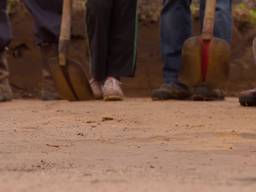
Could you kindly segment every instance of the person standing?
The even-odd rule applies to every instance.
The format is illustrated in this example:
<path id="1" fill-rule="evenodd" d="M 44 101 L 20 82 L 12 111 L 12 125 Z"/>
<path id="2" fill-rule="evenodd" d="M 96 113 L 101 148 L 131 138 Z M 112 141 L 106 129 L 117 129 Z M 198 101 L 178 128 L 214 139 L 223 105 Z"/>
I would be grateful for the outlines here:
<path id="1" fill-rule="evenodd" d="M 36 34 L 35 32 L 36 41 L 40 48 L 42 55 L 42 77 L 41 98 L 44 100 L 49 100 L 60 99 L 55 86 L 49 67 L 49 60 L 54 57 L 58 56 L 58 42 L 60 31 L 61 18 L 62 12 L 62 8 L 63 0 L 23 0 L 25 5 L 32 15 L 35 24 Z M 0 101 L 8 101 L 12 99 L 12 93 L 8 79 L 9 75 L 8 66 L 6 58 L 6 50 L 8 46 L 11 41 L 11 31 L 9 19 L 6 9 L 7 9 L 7 0 L 1 0 L 0 3 Z"/>
<path id="2" fill-rule="evenodd" d="M 186 39 L 188 39 L 191 35 L 192 21 L 191 16 L 191 12 L 190 7 L 192 0 L 163 0 L 163 6 L 161 14 L 161 51 L 163 58 L 164 62 L 163 73 L 164 79 L 164 83 L 159 89 L 153 90 L 152 95 L 153 100 L 181 99 L 189 99 L 193 96 L 188 87 L 178 81 L 178 75 L 180 71 L 181 65 L 181 55 L 182 47 Z M 216 16 L 215 27 L 214 32 L 215 36 L 223 39 L 230 43 L 231 42 L 232 24 L 232 0 L 217 0 L 216 11 Z M 224 99 L 224 93 L 220 90 L 212 90 L 206 87 L 199 87 L 198 92 L 205 100 L 217 100 Z M 201 22 L 203 21 L 204 11 L 206 0 L 200 0 L 200 16 Z"/>
<path id="3" fill-rule="evenodd" d="M 89 45 L 91 57 L 91 74 L 93 78 L 90 81 L 92 89 L 97 98 L 102 98 L 106 101 L 117 100 L 122 100 L 124 96 L 121 86 L 121 78 L 133 76 L 135 71 L 136 55 L 137 18 L 137 0 L 87 0 L 87 15 L 86 20 L 88 33 Z"/>

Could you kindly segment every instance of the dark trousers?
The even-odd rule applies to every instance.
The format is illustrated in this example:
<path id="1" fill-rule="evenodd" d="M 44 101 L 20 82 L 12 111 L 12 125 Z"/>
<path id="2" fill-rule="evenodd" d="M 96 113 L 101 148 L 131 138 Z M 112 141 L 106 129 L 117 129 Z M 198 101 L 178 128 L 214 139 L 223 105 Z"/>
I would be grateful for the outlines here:
<path id="1" fill-rule="evenodd" d="M 9 18 L 7 14 L 7 0 L 1 0 L 0 3 L 0 52 L 2 52 L 5 46 L 6 46 L 10 43 L 11 39 L 11 32 Z"/>
<path id="2" fill-rule="evenodd" d="M 45 43 L 57 43 L 60 30 L 61 16 L 62 8 L 62 4 L 63 0 L 24 0 L 25 5 L 31 13 L 35 22 L 35 26 L 36 34 L 35 32 L 36 39 L 38 44 Z M 6 10 L 7 6 L 7 0 L 0 0 L 0 50 L 9 44 L 11 40 L 11 32 L 9 20 Z"/>
<path id="3" fill-rule="evenodd" d="M 92 75 L 96 80 L 100 81 L 104 80 L 108 76 L 120 77 L 125 76 L 133 76 L 135 71 L 136 51 L 137 20 L 137 0 L 88 0 L 87 5 L 87 16 L 86 18 L 89 42 L 91 54 L 91 69 Z"/>

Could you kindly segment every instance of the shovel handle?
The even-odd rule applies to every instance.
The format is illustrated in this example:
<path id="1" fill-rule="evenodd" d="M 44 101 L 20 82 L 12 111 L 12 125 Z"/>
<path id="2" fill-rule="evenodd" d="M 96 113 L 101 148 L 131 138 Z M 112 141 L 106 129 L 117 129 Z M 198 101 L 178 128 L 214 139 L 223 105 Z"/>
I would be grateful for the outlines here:
<path id="1" fill-rule="evenodd" d="M 63 6 L 61 22 L 61 27 L 59 41 L 59 63 L 61 66 L 65 66 L 66 64 L 67 55 L 69 43 L 71 38 L 71 28 L 72 12 L 72 8 L 73 0 L 63 0 Z"/>
<path id="2" fill-rule="evenodd" d="M 204 14 L 203 30 L 202 35 L 204 40 L 210 40 L 212 38 L 214 29 L 215 19 L 216 0 L 206 0 L 205 15 Z"/>

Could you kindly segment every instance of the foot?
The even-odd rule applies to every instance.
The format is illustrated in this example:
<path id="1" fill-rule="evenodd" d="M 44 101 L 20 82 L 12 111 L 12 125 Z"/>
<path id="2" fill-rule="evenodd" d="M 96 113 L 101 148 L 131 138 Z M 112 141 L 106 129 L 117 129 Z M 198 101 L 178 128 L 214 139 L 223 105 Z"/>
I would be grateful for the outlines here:
<path id="1" fill-rule="evenodd" d="M 221 101 L 225 99 L 225 96 L 222 90 L 220 89 L 210 89 L 209 87 L 205 86 L 197 86 L 199 87 L 195 87 L 193 91 L 192 100 L 197 101 Z"/>
<path id="2" fill-rule="evenodd" d="M 253 89 L 241 92 L 239 97 L 239 101 L 242 106 L 256 106 L 256 88 L 254 89 Z"/>
<path id="3" fill-rule="evenodd" d="M 13 97 L 11 88 L 9 84 L 9 82 L 6 78 L 6 80 L 3 80 L 0 84 L 0 102 L 3 102 L 12 100 Z"/>
<path id="4" fill-rule="evenodd" d="M 123 100 L 124 96 L 123 92 L 121 88 L 121 82 L 115 78 L 113 77 L 108 77 L 104 83 L 103 88 L 103 99 L 106 101 L 118 101 Z"/>
<path id="5" fill-rule="evenodd" d="M 152 100 L 156 101 L 157 100 L 168 100 L 172 99 L 181 100 L 189 99 L 191 95 L 190 91 L 189 90 L 186 86 L 182 85 L 172 84 L 171 85 L 167 84 L 163 84 L 159 89 L 153 90 L 152 95 Z"/>
<path id="6" fill-rule="evenodd" d="M 95 79 L 91 79 L 89 82 L 91 88 L 94 96 L 96 100 L 97 99 L 102 99 L 103 97 L 103 93 L 102 86 L 103 86 L 101 82 L 96 81 Z"/>

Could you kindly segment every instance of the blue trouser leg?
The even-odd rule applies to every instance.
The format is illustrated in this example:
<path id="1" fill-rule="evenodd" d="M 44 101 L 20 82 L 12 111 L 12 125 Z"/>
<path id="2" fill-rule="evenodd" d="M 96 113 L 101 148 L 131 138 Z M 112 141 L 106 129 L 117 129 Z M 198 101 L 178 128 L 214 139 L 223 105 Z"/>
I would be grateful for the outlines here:
<path id="1" fill-rule="evenodd" d="M 4 47 L 8 45 L 11 40 L 11 31 L 10 27 L 9 18 L 7 14 L 6 7 L 7 9 L 7 0 L 1 0 L 0 3 L 0 53 L 4 48 Z"/>
<path id="2" fill-rule="evenodd" d="M 180 69 L 181 63 L 181 52 L 182 46 L 185 40 L 191 36 L 191 15 L 190 8 L 191 0 L 163 0 L 163 7 L 161 15 L 161 24 L 160 22 L 161 30 L 161 51 L 164 62 L 164 68 L 163 70 L 164 80 L 166 84 L 171 84 L 176 82 L 178 73 Z"/>
<path id="3" fill-rule="evenodd" d="M 36 34 L 35 34 L 37 41 L 38 44 L 47 43 L 57 43 L 60 31 L 61 18 L 62 12 L 62 6 L 63 0 L 24 0 L 24 2 L 26 6 L 32 15 L 35 22 L 36 30 Z"/>
<path id="4" fill-rule="evenodd" d="M 36 38 L 38 43 L 57 43 L 60 30 L 61 17 L 62 9 L 62 4 L 63 0 L 24 0 L 24 3 L 31 13 L 34 19 L 36 28 Z M 11 32 L 9 18 L 6 11 L 7 5 L 7 0 L 1 0 L 0 3 L 0 50 L 7 46 L 11 40 Z"/>
<path id="5" fill-rule="evenodd" d="M 177 83 L 177 77 L 180 69 L 181 63 L 181 52 L 182 46 L 187 38 L 191 36 L 191 18 L 190 7 L 191 1 L 189 0 L 163 0 L 163 8 L 161 16 L 161 51 L 163 56 L 164 62 L 164 81 L 168 84 Z M 217 0 L 216 14 L 215 31 L 214 31 L 216 36 L 224 39 L 230 42 L 231 38 L 232 25 L 231 10 L 232 0 Z M 201 19 L 203 16 L 205 4 L 205 0 L 201 0 Z"/>
<path id="6" fill-rule="evenodd" d="M 215 36 L 226 40 L 226 41 L 230 43 L 232 38 L 232 0 L 217 0 L 216 10 L 215 27 L 214 32 Z M 206 0 L 200 0 L 201 5 L 200 8 L 200 15 L 201 21 L 203 21 L 204 11 Z"/>

